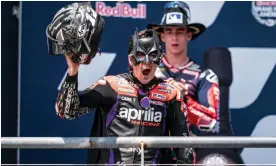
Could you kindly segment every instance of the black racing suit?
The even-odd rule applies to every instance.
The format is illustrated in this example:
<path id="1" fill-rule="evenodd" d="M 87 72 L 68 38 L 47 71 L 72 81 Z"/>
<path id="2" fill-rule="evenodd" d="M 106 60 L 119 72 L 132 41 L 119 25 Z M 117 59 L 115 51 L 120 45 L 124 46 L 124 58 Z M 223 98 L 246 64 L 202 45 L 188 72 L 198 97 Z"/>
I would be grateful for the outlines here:
<path id="1" fill-rule="evenodd" d="M 122 136 L 126 137 L 131 136 L 163 136 L 165 131 L 170 130 L 172 136 L 189 136 L 184 110 L 186 108 L 181 95 L 178 91 L 160 79 L 153 79 L 148 85 L 142 86 L 137 79 L 131 74 L 127 73 L 114 76 L 106 76 L 99 80 L 82 92 L 77 91 L 78 84 L 77 79 L 77 75 L 73 76 L 68 75 L 63 83 L 56 102 L 56 113 L 62 118 L 73 119 L 90 112 L 96 109 L 95 121 L 91 133 L 91 137 L 115 137 Z M 119 148 L 115 149 L 94 149 L 89 151 L 88 164 L 136 164 L 141 162 L 140 153 L 140 149 L 126 148 Z M 145 148 L 145 164 L 158 164 L 161 157 L 160 149 Z M 140 106 L 140 99 L 147 96 L 150 98 L 150 108 L 145 109 Z M 184 149 L 177 149 L 176 152 L 178 159 L 178 163 L 183 163 Z M 146 93 L 141 95 L 140 90 Z"/>

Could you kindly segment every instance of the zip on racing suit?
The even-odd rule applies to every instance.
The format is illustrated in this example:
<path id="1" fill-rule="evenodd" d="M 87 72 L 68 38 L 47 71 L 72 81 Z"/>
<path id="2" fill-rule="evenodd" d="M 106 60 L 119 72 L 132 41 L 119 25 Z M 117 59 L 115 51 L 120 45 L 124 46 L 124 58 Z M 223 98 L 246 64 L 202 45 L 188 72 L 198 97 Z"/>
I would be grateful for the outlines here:
<path id="1" fill-rule="evenodd" d="M 169 64 L 164 55 L 159 66 L 156 71 L 156 77 L 164 79 L 172 78 L 179 82 L 182 79 L 186 80 L 189 86 L 188 90 L 187 100 L 186 104 L 187 106 L 187 117 L 189 128 L 193 135 L 199 135 L 203 136 L 210 135 L 216 135 L 221 129 L 220 123 L 216 121 L 223 115 L 219 115 L 219 92 L 218 80 L 216 74 L 209 69 L 202 71 L 199 65 L 191 60 L 184 66 L 180 68 L 175 68 L 170 64 Z"/>
<path id="2" fill-rule="evenodd" d="M 184 110 L 186 107 L 180 92 L 175 89 L 162 80 L 156 78 L 146 85 L 141 85 L 137 79 L 130 73 L 126 73 L 114 76 L 106 76 L 99 80 L 82 92 L 77 91 L 78 84 L 77 75 L 73 76 L 67 76 L 63 83 L 58 96 L 56 104 L 56 113 L 62 118 L 69 119 L 73 119 L 90 112 L 96 110 L 95 122 L 90 136 L 114 137 L 123 136 L 163 136 L 165 131 L 170 130 L 172 136 L 189 136 Z M 119 148 L 115 149 L 102 149 L 90 150 L 88 158 L 88 164 L 137 164 L 141 161 L 139 149 L 134 149 Z M 158 164 L 161 157 L 160 149 L 150 149 L 145 149 L 145 164 Z M 178 158 L 178 163 L 185 163 L 185 158 L 184 149 L 174 149 Z M 149 97 L 150 107 L 147 109 L 141 108 L 143 97 Z"/>

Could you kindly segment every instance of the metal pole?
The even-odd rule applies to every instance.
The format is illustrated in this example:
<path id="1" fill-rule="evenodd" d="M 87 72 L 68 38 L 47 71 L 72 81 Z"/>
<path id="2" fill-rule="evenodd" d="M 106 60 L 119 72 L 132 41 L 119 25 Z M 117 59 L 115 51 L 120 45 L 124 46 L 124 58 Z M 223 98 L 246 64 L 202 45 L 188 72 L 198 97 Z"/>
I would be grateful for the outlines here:
<path id="1" fill-rule="evenodd" d="M 276 137 L 182 137 L 177 137 L 90 137 L 92 138 L 86 137 L 2 137 L 1 142 L 2 148 L 24 148 L 28 149 L 32 148 L 39 149 L 76 149 L 99 148 L 139 148 L 142 142 L 149 148 L 171 148 L 169 147 L 182 148 L 190 147 L 199 148 L 238 148 L 242 147 L 257 148 L 276 148 Z"/>
<path id="2" fill-rule="evenodd" d="M 141 166 L 144 166 L 144 142 L 141 142 Z"/>
<path id="3" fill-rule="evenodd" d="M 17 12 L 17 16 L 19 20 L 18 29 L 18 85 L 17 90 L 18 94 L 17 99 L 17 137 L 20 137 L 20 126 L 21 122 L 20 119 L 21 111 L 20 113 L 21 107 L 21 63 L 22 41 L 22 11 L 23 3 L 21 0 L 19 3 L 19 7 Z M 17 164 L 21 163 L 20 162 L 20 149 L 17 149 Z"/>

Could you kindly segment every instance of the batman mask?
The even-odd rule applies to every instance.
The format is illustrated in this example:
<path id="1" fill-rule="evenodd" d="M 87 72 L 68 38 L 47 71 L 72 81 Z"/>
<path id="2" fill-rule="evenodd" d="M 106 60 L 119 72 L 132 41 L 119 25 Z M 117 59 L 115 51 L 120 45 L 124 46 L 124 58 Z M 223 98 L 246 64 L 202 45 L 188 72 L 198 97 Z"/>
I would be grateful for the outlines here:
<path id="1" fill-rule="evenodd" d="M 158 65 L 160 64 L 161 59 L 163 55 L 162 47 L 156 32 L 153 30 L 152 29 L 148 29 L 143 31 L 138 34 L 138 30 L 136 29 L 134 36 L 133 34 L 133 39 L 131 43 L 130 43 L 132 47 L 130 54 L 130 56 L 132 56 L 134 60 L 134 65 L 137 65 L 141 63 L 154 63 Z"/>

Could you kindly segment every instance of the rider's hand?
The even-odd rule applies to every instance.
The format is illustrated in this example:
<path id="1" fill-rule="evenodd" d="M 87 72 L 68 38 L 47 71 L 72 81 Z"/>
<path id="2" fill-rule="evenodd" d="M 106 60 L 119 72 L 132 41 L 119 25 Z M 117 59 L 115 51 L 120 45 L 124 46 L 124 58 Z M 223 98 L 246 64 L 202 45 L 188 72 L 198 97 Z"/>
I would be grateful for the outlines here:
<path id="1" fill-rule="evenodd" d="M 197 127 L 202 131 L 206 131 L 209 132 L 215 129 L 216 123 L 218 123 L 217 120 L 218 119 L 217 114 L 213 112 L 211 107 L 209 108 L 202 106 L 197 104 L 197 101 L 188 96 L 187 95 L 187 109 L 185 113 L 186 116 L 189 123 Z"/>
<path id="2" fill-rule="evenodd" d="M 217 117 L 212 114 L 209 114 L 209 112 L 206 112 L 200 109 L 198 109 L 190 108 L 194 106 L 196 102 L 193 98 L 195 95 L 196 94 L 195 91 L 196 90 L 194 85 L 193 82 L 186 81 L 183 79 L 182 79 L 178 82 L 171 78 L 170 77 L 167 81 L 168 83 L 177 89 L 180 90 L 183 96 L 186 96 L 187 100 L 187 109 L 185 113 L 189 123 L 194 125 L 198 127 L 200 130 L 205 131 L 210 131 L 214 129 L 215 125 L 217 122 Z"/>
<path id="3" fill-rule="evenodd" d="M 74 63 L 71 59 L 71 55 L 72 54 L 68 53 L 65 55 L 68 67 L 68 71 L 67 71 L 70 77 L 71 76 L 75 75 L 79 72 L 78 71 L 80 64 L 76 63 Z"/>
<path id="4" fill-rule="evenodd" d="M 170 78 L 166 80 L 169 84 L 179 90 L 183 96 L 187 95 L 188 93 L 188 86 L 189 85 L 185 84 L 187 82 L 183 79 L 181 79 L 181 82 L 178 82 L 173 79 L 174 78 Z"/>

